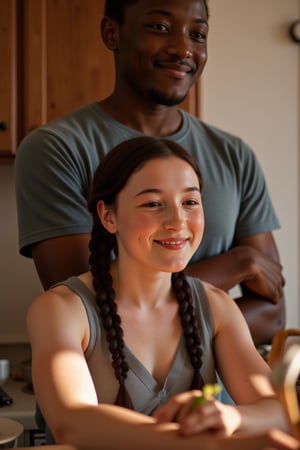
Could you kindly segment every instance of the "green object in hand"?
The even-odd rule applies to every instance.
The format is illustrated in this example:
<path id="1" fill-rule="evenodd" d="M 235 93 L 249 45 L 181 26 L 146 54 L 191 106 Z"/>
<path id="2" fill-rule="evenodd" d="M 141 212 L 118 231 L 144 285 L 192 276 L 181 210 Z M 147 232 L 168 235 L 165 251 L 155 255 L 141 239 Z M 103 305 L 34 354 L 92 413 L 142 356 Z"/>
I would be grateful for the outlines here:
<path id="1" fill-rule="evenodd" d="M 204 404 L 208 400 L 212 397 L 220 393 L 221 391 L 221 386 L 218 384 L 206 384 L 203 388 L 202 395 L 194 398 L 191 405 L 192 409 Z"/>

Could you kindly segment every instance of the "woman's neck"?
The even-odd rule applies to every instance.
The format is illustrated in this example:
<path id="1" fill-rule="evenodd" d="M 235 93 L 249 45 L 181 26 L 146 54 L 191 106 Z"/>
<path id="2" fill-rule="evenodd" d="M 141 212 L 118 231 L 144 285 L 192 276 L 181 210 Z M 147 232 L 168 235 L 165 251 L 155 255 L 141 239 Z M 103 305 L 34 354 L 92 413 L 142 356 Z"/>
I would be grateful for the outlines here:
<path id="1" fill-rule="evenodd" d="M 111 273 L 113 281 L 113 287 L 116 294 L 116 298 L 117 302 L 134 304 L 140 308 L 156 308 L 164 305 L 172 300 L 173 296 L 171 286 L 171 273 L 163 272 L 146 272 L 138 273 L 138 270 L 128 267 L 122 269 L 116 260 L 111 267 Z"/>

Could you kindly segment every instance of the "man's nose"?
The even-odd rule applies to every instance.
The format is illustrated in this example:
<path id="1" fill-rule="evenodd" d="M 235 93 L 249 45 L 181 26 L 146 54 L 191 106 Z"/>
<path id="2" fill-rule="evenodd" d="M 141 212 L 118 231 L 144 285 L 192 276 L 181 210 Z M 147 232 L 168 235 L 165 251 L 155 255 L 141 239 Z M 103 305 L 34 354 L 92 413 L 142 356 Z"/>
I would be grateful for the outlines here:
<path id="1" fill-rule="evenodd" d="M 191 44 L 189 38 L 183 33 L 179 33 L 177 34 L 172 36 L 169 41 L 166 50 L 169 55 L 175 55 L 180 59 L 192 58 L 193 53 L 191 48 Z"/>

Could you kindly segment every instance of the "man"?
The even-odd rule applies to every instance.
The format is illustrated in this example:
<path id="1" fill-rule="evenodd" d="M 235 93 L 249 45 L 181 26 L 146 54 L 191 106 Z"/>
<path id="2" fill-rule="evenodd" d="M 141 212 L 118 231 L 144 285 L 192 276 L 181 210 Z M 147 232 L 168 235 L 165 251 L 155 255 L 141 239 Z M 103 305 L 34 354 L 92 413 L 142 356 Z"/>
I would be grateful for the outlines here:
<path id="1" fill-rule="evenodd" d="M 20 240 L 20 250 L 23 255 L 33 257 L 42 285 L 46 288 L 70 275 L 81 273 L 88 269 L 88 246 L 91 223 L 86 202 L 93 175 L 101 157 L 120 141 L 142 134 L 165 137 L 175 140 L 197 157 L 203 176 L 203 202 L 206 224 L 204 238 L 188 269 L 189 273 L 227 290 L 237 285 L 241 285 L 242 297 L 236 300 L 247 321 L 256 345 L 270 343 L 273 335 L 285 325 L 284 281 L 277 248 L 272 233 L 279 225 L 268 194 L 263 175 L 254 154 L 240 139 L 209 126 L 180 110 L 179 106 L 204 69 L 207 58 L 208 10 L 205 0 L 107 0 L 101 27 L 103 42 L 114 54 L 116 79 L 113 94 L 97 103 L 87 105 L 33 132 L 21 143 L 16 160 L 16 182 Z"/>

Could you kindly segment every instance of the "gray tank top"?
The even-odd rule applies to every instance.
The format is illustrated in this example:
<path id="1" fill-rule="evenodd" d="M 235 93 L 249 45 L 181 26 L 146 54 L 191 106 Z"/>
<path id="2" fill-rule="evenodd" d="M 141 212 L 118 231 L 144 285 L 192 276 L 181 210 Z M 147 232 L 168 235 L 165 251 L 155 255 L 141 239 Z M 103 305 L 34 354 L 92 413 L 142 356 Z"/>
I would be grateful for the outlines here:
<path id="1" fill-rule="evenodd" d="M 171 367 L 163 386 L 159 385 L 143 365 L 125 344 L 125 355 L 129 368 L 128 376 L 125 382 L 135 410 L 148 415 L 152 414 L 155 409 L 174 395 L 189 389 L 192 381 L 193 371 L 185 345 L 184 337 L 182 337 Z M 71 277 L 60 284 L 65 285 L 80 297 L 86 311 L 90 328 L 90 340 L 85 353 L 85 357 L 93 380 L 98 397 L 98 401 L 113 404 L 119 388 L 111 363 L 111 355 L 108 348 L 105 331 L 98 313 L 98 308 L 93 295 L 84 283 L 78 277 Z M 216 383 L 216 375 L 213 346 L 214 332 L 214 327 L 212 315 L 204 286 L 199 279 L 188 277 L 188 281 L 191 287 L 192 295 L 199 327 L 203 352 L 201 374 L 205 383 Z"/>

